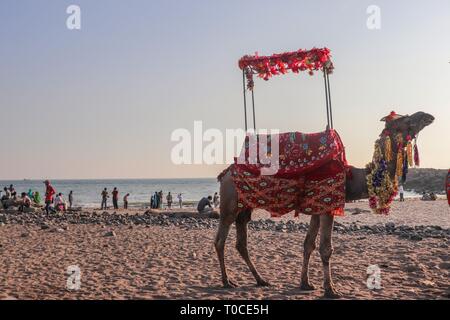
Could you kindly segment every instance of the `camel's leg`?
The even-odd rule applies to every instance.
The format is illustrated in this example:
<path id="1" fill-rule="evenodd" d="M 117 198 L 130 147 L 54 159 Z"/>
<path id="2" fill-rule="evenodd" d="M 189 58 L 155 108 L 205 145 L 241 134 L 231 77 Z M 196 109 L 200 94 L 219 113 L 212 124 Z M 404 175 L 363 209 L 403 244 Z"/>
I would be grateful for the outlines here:
<path id="1" fill-rule="evenodd" d="M 262 278 L 256 269 L 251 260 L 249 256 L 247 245 L 247 225 L 251 218 L 251 211 L 247 210 L 240 213 L 237 218 L 236 223 L 236 231 L 237 235 L 236 248 L 248 266 L 253 275 L 254 276 L 258 286 L 269 286 L 270 284 Z"/>
<path id="2" fill-rule="evenodd" d="M 320 245 L 319 249 L 321 258 L 323 264 L 324 282 L 324 296 L 327 298 L 339 298 L 340 296 L 338 292 L 335 289 L 332 281 L 330 263 L 330 259 L 333 251 L 332 242 L 332 234 L 334 219 L 332 215 L 325 214 L 320 216 Z"/>
<path id="3" fill-rule="evenodd" d="M 316 247 L 316 240 L 319 229 L 320 223 L 320 216 L 316 215 L 312 215 L 311 218 L 309 228 L 304 242 L 303 263 L 301 277 L 301 283 L 300 288 L 303 290 L 313 290 L 316 288 L 311 284 L 309 280 L 309 265 L 310 257 L 312 253 Z"/>
<path id="4" fill-rule="evenodd" d="M 221 215 L 218 231 L 215 240 L 215 246 L 219 261 L 220 265 L 223 285 L 226 289 L 238 286 L 234 282 L 228 279 L 227 271 L 226 269 L 224 257 L 225 242 L 229 233 L 230 227 L 234 220 L 228 219 L 223 219 Z"/>
<path id="5" fill-rule="evenodd" d="M 221 202 L 220 203 L 220 218 L 218 231 L 214 242 L 220 265 L 223 285 L 225 288 L 236 287 L 236 284 L 229 280 L 228 277 L 225 264 L 224 255 L 225 244 L 231 225 L 236 219 L 238 214 L 237 205 L 237 192 L 230 174 L 228 172 L 222 179 L 220 187 Z"/>

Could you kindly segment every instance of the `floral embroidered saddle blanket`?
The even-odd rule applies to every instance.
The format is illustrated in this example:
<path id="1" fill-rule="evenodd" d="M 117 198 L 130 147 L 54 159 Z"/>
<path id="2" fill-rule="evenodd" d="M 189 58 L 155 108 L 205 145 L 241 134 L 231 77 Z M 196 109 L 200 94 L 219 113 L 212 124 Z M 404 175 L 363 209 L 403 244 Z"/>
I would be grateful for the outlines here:
<path id="1" fill-rule="evenodd" d="M 235 159 L 234 163 L 219 175 L 219 181 L 226 174 L 230 172 L 238 193 L 238 206 L 241 210 L 261 208 L 269 211 L 273 217 L 278 217 L 294 210 L 296 217 L 299 213 L 310 214 L 320 214 L 343 215 L 345 202 L 345 186 L 346 176 L 349 168 L 345 156 L 345 150 L 342 142 L 336 130 L 328 130 L 320 133 L 307 134 L 298 132 L 284 133 L 270 136 L 260 135 L 247 136 L 240 157 Z M 274 139 L 278 140 L 278 152 L 274 150 Z M 278 153 L 277 157 L 274 153 Z"/>

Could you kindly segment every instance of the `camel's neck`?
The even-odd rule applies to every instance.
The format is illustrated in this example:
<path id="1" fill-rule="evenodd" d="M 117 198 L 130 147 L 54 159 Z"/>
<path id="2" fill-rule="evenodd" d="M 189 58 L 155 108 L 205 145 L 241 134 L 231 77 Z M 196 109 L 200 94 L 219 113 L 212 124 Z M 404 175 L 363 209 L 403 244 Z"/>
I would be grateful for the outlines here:
<path id="1" fill-rule="evenodd" d="M 346 201 L 350 201 L 362 199 L 366 199 L 369 197 L 368 194 L 367 181 L 366 177 L 368 173 L 365 168 L 359 168 L 351 167 L 351 178 L 348 178 L 346 182 Z"/>
<path id="2" fill-rule="evenodd" d="M 359 168 L 351 167 L 351 171 L 352 177 L 346 181 L 346 200 L 349 201 L 369 198 L 368 192 L 367 181 L 367 176 L 369 172 L 367 168 Z M 395 176 L 396 166 L 396 160 L 394 159 L 387 163 L 387 170 L 392 180 Z M 396 154 L 397 149 L 395 145 L 393 148 L 394 154 Z M 383 154 L 384 152 L 384 146 L 380 146 L 382 149 Z"/>

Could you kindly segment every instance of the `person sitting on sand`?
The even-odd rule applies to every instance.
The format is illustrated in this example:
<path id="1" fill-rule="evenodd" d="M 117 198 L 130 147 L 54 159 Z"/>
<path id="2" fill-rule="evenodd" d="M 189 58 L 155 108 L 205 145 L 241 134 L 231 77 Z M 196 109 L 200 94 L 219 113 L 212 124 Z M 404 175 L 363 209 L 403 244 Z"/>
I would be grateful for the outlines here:
<path id="1" fill-rule="evenodd" d="M 437 199 L 437 197 L 435 193 L 433 192 L 431 192 L 430 195 L 430 200 L 432 201 L 436 201 Z"/>
<path id="2" fill-rule="evenodd" d="M 130 194 L 128 193 L 123 197 L 124 209 L 128 209 L 128 198 Z"/>
<path id="3" fill-rule="evenodd" d="M 39 192 L 37 191 L 35 191 L 33 196 L 33 200 L 35 204 L 39 205 L 41 201 L 41 197 Z"/>
<path id="4" fill-rule="evenodd" d="M 104 188 L 104 189 L 101 194 L 102 199 L 101 206 L 101 210 L 107 210 L 107 200 L 109 196 L 108 195 L 107 188 Z"/>
<path id="5" fill-rule="evenodd" d="M 11 197 L 11 195 L 8 188 L 6 187 L 4 187 L 4 193 L 6 194 L 2 195 L 1 200 L 1 204 L 4 209 L 7 209 L 7 204 L 6 204 Z"/>
<path id="6" fill-rule="evenodd" d="M 168 209 L 170 210 L 171 208 L 172 202 L 173 200 L 171 192 L 168 192 L 168 194 L 166 198 L 167 202 Z"/>
<path id="7" fill-rule="evenodd" d="M 19 206 L 19 210 L 20 212 L 24 212 L 25 211 L 24 208 L 30 208 L 31 206 L 31 200 L 25 192 L 22 192 L 21 195 L 21 201 Z"/>
<path id="8" fill-rule="evenodd" d="M 12 198 L 15 199 L 16 199 L 17 195 L 17 193 L 12 183 L 9 188 L 10 193 Z"/>
<path id="9" fill-rule="evenodd" d="M 212 204 L 211 206 L 212 197 L 210 196 L 206 197 L 208 198 L 204 197 L 199 201 L 197 208 L 198 212 L 202 214 L 207 213 L 209 213 L 213 211 Z"/>
<path id="10" fill-rule="evenodd" d="M 58 211 L 62 211 L 62 212 L 66 211 L 66 208 L 67 206 L 62 194 L 63 193 L 59 193 L 56 197 L 54 202 L 54 206 L 57 212 Z"/>

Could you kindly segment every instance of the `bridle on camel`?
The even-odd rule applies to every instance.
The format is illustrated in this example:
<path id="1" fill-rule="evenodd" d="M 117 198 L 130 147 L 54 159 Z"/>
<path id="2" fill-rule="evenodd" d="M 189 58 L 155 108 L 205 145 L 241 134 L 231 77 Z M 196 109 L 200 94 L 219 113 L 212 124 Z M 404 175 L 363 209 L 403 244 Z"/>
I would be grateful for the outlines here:
<path id="1" fill-rule="evenodd" d="M 327 130 L 333 129 L 333 120 L 331 100 L 331 95 L 329 74 L 333 72 L 334 67 L 331 58 L 330 50 L 327 48 L 318 49 L 317 47 L 310 50 L 300 50 L 293 52 L 288 52 L 280 54 L 274 54 L 270 56 L 259 56 L 257 53 L 253 56 L 246 55 L 239 60 L 239 68 L 242 69 L 243 81 L 244 113 L 245 130 L 248 131 L 247 106 L 247 89 L 251 91 L 252 108 L 253 118 L 253 128 L 256 132 L 256 118 L 255 109 L 254 86 L 253 75 L 257 75 L 261 78 L 267 81 L 271 77 L 275 75 L 285 74 L 290 70 L 294 73 L 299 73 L 299 71 L 307 71 L 311 76 L 316 71 L 322 70 L 324 78 L 326 108 L 327 120 Z"/>

